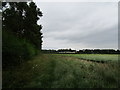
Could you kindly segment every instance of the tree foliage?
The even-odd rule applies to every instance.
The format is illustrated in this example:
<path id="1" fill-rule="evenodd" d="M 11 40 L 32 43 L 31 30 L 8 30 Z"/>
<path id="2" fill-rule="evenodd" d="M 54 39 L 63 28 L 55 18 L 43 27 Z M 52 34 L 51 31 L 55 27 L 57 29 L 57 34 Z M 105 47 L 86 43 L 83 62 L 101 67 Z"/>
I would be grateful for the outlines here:
<path id="1" fill-rule="evenodd" d="M 42 15 L 42 13 L 39 8 L 38 9 L 34 2 L 26 3 L 28 2 L 7 2 L 9 3 L 3 2 L 2 5 L 2 56 L 3 68 L 7 68 L 6 67 L 20 64 L 22 62 L 31 58 L 35 55 L 37 54 L 38 50 L 41 50 L 42 42 L 42 34 L 41 32 L 42 26 L 37 24 L 37 22 L 40 18 Z"/>
<path id="2" fill-rule="evenodd" d="M 29 3 L 25 2 L 10 2 L 7 4 L 8 3 L 3 3 L 3 8 L 6 10 L 3 10 L 3 19 L 2 17 L 3 23 L 3 30 L 8 30 L 14 33 L 14 35 L 15 35 L 20 38 L 24 38 L 28 40 L 28 41 L 36 46 L 36 48 L 41 49 L 42 41 L 42 34 L 41 32 L 42 26 L 37 24 L 37 22 L 40 18 L 42 15 L 42 13 L 39 8 L 38 9 L 34 2 Z"/>
<path id="3" fill-rule="evenodd" d="M 3 31 L 2 34 L 3 38 L 2 39 L 3 48 L 2 46 L 2 64 L 3 68 L 15 65 L 17 65 L 23 62 L 24 61 L 25 61 L 31 58 L 35 55 L 36 55 L 36 51 L 35 47 L 24 39 L 20 39 L 18 38 L 10 32 Z"/>

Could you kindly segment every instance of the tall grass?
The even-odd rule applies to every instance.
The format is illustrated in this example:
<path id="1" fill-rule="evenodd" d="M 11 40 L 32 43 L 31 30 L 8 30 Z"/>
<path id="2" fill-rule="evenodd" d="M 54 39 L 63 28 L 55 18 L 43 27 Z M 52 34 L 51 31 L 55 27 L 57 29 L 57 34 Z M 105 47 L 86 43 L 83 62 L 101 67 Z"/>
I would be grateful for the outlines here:
<path id="1" fill-rule="evenodd" d="M 107 63 L 103 63 L 105 64 L 100 63 L 90 62 L 83 60 L 81 60 L 75 57 L 59 55 L 49 54 L 41 54 L 43 55 L 39 55 L 32 60 L 25 63 L 18 67 L 12 71 L 11 70 L 7 71 L 3 71 L 3 85 L 4 89 L 6 87 L 12 88 L 16 87 L 27 88 L 117 88 L 118 86 L 118 81 L 120 72 L 118 72 L 119 68 L 117 63 L 111 63 L 113 62 Z"/>

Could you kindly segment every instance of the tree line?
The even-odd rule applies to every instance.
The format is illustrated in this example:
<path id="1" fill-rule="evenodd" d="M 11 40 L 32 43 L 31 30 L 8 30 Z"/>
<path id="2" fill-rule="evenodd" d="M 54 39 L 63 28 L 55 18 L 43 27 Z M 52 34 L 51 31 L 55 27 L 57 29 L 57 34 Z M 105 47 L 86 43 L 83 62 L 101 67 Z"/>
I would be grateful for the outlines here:
<path id="1" fill-rule="evenodd" d="M 37 22 L 43 15 L 43 14 L 40 10 L 36 5 L 34 2 L 2 2 L 2 57 L 3 67 L 8 67 L 6 66 L 18 64 L 33 57 L 35 55 L 41 50 L 42 42 L 42 33 L 41 31 L 42 27 L 40 24 L 39 26 Z"/>
<path id="2" fill-rule="evenodd" d="M 120 50 L 118 49 L 119 50 L 109 49 L 86 49 L 80 50 L 76 51 L 78 50 L 66 49 L 60 49 L 56 50 L 42 50 L 43 53 L 64 53 L 62 54 L 66 53 L 70 54 L 68 53 L 81 54 L 120 54 Z"/>

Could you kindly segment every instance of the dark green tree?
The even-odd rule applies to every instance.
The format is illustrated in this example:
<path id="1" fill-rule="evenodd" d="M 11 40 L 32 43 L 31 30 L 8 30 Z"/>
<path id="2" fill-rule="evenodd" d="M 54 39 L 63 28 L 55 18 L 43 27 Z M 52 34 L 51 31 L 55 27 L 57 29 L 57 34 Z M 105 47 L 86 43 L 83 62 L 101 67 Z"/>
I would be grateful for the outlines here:
<path id="1" fill-rule="evenodd" d="M 10 3 L 5 3 L 1 4 L 3 5 L 3 11 L 2 15 L 3 13 L 2 22 L 3 22 L 2 26 L 3 30 L 7 30 L 11 32 L 15 35 L 20 38 L 25 38 L 27 40 L 36 47 L 36 48 L 41 50 L 42 42 L 42 34 L 41 32 L 42 26 L 37 24 L 37 22 L 40 18 L 42 15 L 42 13 L 39 8 L 38 9 L 34 2 L 26 3 L 28 2 L 8 2 Z"/>
<path id="2" fill-rule="evenodd" d="M 25 23 L 24 27 L 25 25 L 24 29 L 25 27 L 24 36 L 25 37 L 38 48 L 41 49 L 42 43 L 42 38 L 41 40 L 42 36 L 42 33 L 41 32 L 42 26 L 37 24 L 37 21 L 40 19 L 38 18 L 42 16 L 42 14 L 39 8 L 38 9 L 34 2 L 31 2 L 28 7 L 27 6 L 25 13 L 26 11 L 25 16 L 24 22 L 25 20 L 24 25 Z"/>

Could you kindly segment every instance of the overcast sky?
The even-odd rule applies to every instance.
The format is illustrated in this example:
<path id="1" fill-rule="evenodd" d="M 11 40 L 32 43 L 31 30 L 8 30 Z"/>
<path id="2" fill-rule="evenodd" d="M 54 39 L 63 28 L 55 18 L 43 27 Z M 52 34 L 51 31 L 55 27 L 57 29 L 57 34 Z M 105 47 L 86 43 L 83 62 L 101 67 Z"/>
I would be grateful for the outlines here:
<path id="1" fill-rule="evenodd" d="M 43 32 L 43 49 L 53 49 L 70 48 L 78 50 L 81 49 L 94 49 L 98 48 L 102 49 L 109 48 L 117 49 L 118 47 L 118 9 L 117 2 L 70 2 L 36 2 L 37 6 L 40 8 L 43 13 L 43 17 L 40 19 L 38 23 L 43 25 L 42 34 Z"/>

